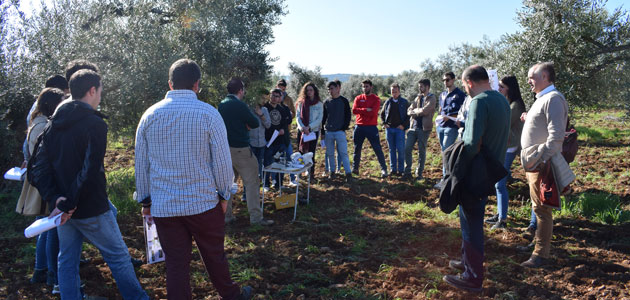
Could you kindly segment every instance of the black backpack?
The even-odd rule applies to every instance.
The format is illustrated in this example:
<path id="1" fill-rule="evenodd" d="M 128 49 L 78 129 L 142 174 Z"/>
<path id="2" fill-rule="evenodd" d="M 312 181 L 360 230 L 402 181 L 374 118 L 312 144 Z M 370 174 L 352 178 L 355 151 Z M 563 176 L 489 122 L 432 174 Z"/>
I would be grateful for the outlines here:
<path id="1" fill-rule="evenodd" d="M 26 177 L 29 183 L 33 186 L 37 188 L 38 187 L 37 176 L 35 176 L 36 172 L 34 170 L 39 167 L 45 162 L 39 161 L 38 158 L 39 151 L 43 145 L 45 136 L 50 130 L 52 122 L 49 120 L 45 126 L 43 131 L 37 138 L 35 145 L 30 158 L 27 163 Z"/>

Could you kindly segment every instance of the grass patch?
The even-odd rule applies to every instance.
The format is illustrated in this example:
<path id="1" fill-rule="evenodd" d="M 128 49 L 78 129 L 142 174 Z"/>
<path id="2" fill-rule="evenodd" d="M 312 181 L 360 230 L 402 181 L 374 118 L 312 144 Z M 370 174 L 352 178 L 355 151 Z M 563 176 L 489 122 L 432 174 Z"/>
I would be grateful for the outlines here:
<path id="1" fill-rule="evenodd" d="M 135 171 L 133 167 L 123 168 L 111 171 L 106 173 L 107 185 L 107 191 L 110 201 L 115 205 L 118 210 L 118 213 L 122 215 L 137 214 L 139 209 L 137 202 L 132 199 L 133 193 L 135 190 Z"/>
<path id="2" fill-rule="evenodd" d="M 560 211 L 554 211 L 555 216 L 556 215 L 567 217 L 574 217 L 579 215 L 597 222 L 607 224 L 620 224 L 630 221 L 630 211 L 624 210 L 622 207 L 622 203 L 617 195 L 602 193 L 583 193 L 578 196 L 576 200 L 572 201 L 563 197 L 562 205 Z"/>

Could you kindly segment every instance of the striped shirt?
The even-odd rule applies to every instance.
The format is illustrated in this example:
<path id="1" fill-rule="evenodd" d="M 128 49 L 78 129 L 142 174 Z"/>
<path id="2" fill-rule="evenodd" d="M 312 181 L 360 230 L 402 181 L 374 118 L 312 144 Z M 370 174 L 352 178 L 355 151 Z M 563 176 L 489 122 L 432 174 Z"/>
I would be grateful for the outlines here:
<path id="1" fill-rule="evenodd" d="M 156 217 L 169 217 L 194 215 L 202 213 L 215 207 L 219 202 L 218 193 L 229 199 L 233 178 L 233 171 L 226 130 L 223 120 L 217 110 L 208 104 L 198 100 L 196 94 L 190 90 L 174 90 L 168 92 L 164 99 L 150 107 L 143 115 L 139 123 L 136 134 L 135 162 L 137 198 L 139 202 L 150 196 L 152 201 L 151 214 Z"/>

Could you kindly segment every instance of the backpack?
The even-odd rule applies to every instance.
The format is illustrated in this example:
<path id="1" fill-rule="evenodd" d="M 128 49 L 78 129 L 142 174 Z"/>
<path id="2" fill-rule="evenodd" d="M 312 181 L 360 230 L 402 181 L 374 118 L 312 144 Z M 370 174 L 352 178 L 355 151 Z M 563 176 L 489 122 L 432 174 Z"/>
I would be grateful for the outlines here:
<path id="1" fill-rule="evenodd" d="M 27 163 L 26 178 L 30 184 L 36 187 L 39 185 L 37 181 L 38 177 L 35 174 L 34 169 L 41 165 L 44 162 L 38 161 L 38 156 L 40 148 L 43 146 L 44 140 L 45 135 L 50 131 L 52 122 L 48 121 L 44 128 L 42 132 L 37 138 L 35 145 L 30 158 Z"/>

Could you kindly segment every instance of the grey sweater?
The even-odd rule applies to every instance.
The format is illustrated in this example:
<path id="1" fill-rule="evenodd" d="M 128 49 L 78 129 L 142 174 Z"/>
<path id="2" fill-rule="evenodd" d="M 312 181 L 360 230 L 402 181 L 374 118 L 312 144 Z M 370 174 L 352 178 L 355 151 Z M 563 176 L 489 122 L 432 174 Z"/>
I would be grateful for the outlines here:
<path id="1" fill-rule="evenodd" d="M 521 137 L 521 147 L 524 149 L 533 145 L 544 145 L 542 148 L 543 153 L 541 159 L 546 162 L 556 153 L 561 151 L 564 138 L 568 115 L 568 105 L 563 94 L 554 89 L 543 95 L 538 95 L 536 100 L 528 112 L 526 118 Z"/>

